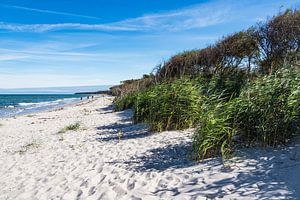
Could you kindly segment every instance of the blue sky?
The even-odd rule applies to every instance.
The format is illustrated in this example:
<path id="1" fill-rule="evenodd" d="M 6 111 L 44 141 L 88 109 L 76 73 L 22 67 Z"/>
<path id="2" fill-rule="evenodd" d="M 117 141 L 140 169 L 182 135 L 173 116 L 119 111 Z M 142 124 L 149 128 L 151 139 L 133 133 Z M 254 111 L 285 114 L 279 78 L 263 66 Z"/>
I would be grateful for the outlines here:
<path id="1" fill-rule="evenodd" d="M 49 1 L 33 0 L 1 0 L 0 5 L 0 88 L 19 88 L 96 85 L 109 85 L 116 84 L 125 79 L 137 78 L 151 71 L 156 65 L 177 53 L 186 50 L 201 48 L 219 39 L 224 35 L 245 29 L 259 21 L 262 21 L 287 8 L 299 8 L 300 0 L 215 0 L 211 1 L 205 0 L 126 0 L 112 0 L 108 1 L 100 0 L 53 0 Z"/>

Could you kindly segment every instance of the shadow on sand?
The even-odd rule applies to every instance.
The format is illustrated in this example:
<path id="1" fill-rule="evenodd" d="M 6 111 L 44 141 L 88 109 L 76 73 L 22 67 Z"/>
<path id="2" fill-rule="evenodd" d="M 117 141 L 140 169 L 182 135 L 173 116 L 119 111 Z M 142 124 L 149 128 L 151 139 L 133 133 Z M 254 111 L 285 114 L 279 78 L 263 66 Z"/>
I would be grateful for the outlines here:
<path id="1" fill-rule="evenodd" d="M 132 165 L 128 162 L 128 167 L 130 167 L 134 170 L 141 171 L 150 171 L 155 170 L 160 171 L 164 171 L 170 168 L 183 168 L 196 164 L 194 161 L 193 163 L 189 157 L 189 156 L 191 148 L 191 143 L 189 142 L 184 142 L 179 144 L 173 145 L 169 145 L 162 147 L 158 148 L 154 148 L 146 152 L 143 156 L 137 157 L 132 157 L 130 160 L 133 162 L 138 163 L 138 165 Z"/>
<path id="2" fill-rule="evenodd" d="M 199 162 L 194 162 L 189 159 L 189 154 L 191 147 L 191 142 L 182 142 L 182 143 L 151 149 L 147 151 L 141 156 L 135 156 L 126 161 L 119 161 L 125 165 L 128 170 L 144 172 L 155 171 L 162 172 L 169 170 L 183 169 L 187 172 L 196 177 L 194 182 L 186 183 L 186 185 L 190 184 L 194 186 L 199 185 L 198 187 L 193 187 L 185 192 L 195 199 L 200 195 L 205 195 L 208 199 L 225 198 L 229 194 L 236 194 L 237 198 L 243 197 L 247 199 L 300 199 L 300 147 L 299 142 L 283 149 L 275 148 L 277 149 L 245 149 L 241 151 L 239 158 L 232 165 L 232 171 L 224 167 L 220 158 L 211 159 Z M 140 138 L 144 138 L 150 134 L 147 130 L 147 126 L 140 124 L 135 125 L 130 122 L 132 114 L 128 109 L 127 111 L 117 113 L 122 119 L 116 123 L 105 126 L 98 127 L 99 130 L 105 131 L 105 134 L 99 134 L 98 141 L 109 141 L 118 140 L 118 132 L 122 131 L 122 140 Z M 209 177 L 219 177 L 214 180 Z M 171 188 L 165 188 L 166 192 Z M 205 176 L 200 175 L 206 172 Z M 241 168 L 238 163 L 242 163 Z M 200 185 L 198 181 L 201 181 Z"/>
<path id="3" fill-rule="evenodd" d="M 133 124 L 132 121 L 132 111 L 130 110 L 124 110 L 126 111 L 119 112 L 115 112 L 120 118 L 117 122 L 107 125 L 96 127 L 100 131 L 96 134 L 98 134 L 97 141 L 118 141 L 120 137 L 123 140 L 142 138 L 153 134 L 148 131 L 148 126 L 144 124 Z M 96 110 L 103 114 L 108 114 L 114 112 L 113 110 L 113 106 L 110 106 Z"/>
<path id="4" fill-rule="evenodd" d="M 110 124 L 112 125 L 98 127 L 99 130 L 104 131 L 105 131 L 105 135 L 101 132 L 97 133 L 99 137 L 98 136 L 97 141 L 118 141 L 119 139 L 124 140 L 134 139 L 146 137 L 152 134 L 148 132 L 148 130 L 147 126 L 142 124 L 137 124 L 137 125 L 129 123 L 127 124 L 121 124 L 115 123 L 117 124 Z"/>
<path id="5" fill-rule="evenodd" d="M 191 144 L 186 142 L 180 144 L 171 145 L 161 148 L 155 148 L 150 150 L 140 157 L 132 157 L 126 164 L 130 170 L 135 170 L 143 172 L 147 172 L 155 170 L 161 172 L 168 170 L 185 169 L 198 178 L 197 183 L 186 183 L 191 185 L 198 184 L 199 179 L 202 181 L 198 188 L 185 191 L 190 194 L 204 194 L 208 199 L 225 198 L 226 195 L 235 193 L 245 198 L 266 199 L 300 199 L 300 150 L 292 147 L 284 150 L 273 149 L 261 150 L 250 149 L 243 151 L 242 156 L 237 159 L 245 164 L 240 170 L 237 163 L 232 163 L 230 168 L 225 167 L 220 158 L 211 159 L 198 162 L 192 162 L 188 157 Z M 211 177 L 218 177 L 215 181 L 207 180 L 207 171 Z M 206 171 L 206 178 L 201 179 L 202 175 Z M 295 158 L 295 151 L 299 153 L 298 158 Z"/>

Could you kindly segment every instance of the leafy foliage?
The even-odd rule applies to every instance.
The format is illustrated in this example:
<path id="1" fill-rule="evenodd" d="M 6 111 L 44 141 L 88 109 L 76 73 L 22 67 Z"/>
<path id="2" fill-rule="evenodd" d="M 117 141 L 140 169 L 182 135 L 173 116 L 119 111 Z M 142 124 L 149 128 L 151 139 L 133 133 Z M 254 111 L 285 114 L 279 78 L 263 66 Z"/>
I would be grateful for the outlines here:
<path id="1" fill-rule="evenodd" d="M 135 99 L 136 101 L 136 97 L 138 93 L 139 92 L 133 92 L 129 93 L 123 97 L 118 97 L 116 98 L 114 103 L 115 105 L 115 109 L 116 111 L 120 111 L 128 109 L 133 107 L 134 105 Z"/>

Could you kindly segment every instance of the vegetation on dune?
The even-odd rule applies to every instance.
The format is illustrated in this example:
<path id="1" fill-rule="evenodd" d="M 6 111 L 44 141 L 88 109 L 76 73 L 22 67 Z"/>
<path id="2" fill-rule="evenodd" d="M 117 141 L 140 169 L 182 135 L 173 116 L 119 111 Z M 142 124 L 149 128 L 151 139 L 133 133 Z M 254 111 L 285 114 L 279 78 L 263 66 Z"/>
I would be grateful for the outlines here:
<path id="1" fill-rule="evenodd" d="M 258 24 L 253 30 L 253 35 L 258 45 L 260 52 L 256 62 L 259 66 L 260 72 L 264 74 L 271 74 L 277 70 L 283 67 L 291 66 L 299 61 L 300 29 L 300 10 L 286 10 L 285 12 L 279 15 L 272 18 L 267 22 Z"/>
<path id="2" fill-rule="evenodd" d="M 299 70 L 281 70 L 272 75 L 260 78 L 249 84 L 249 86 L 243 91 L 239 97 L 232 102 L 233 125 L 241 136 L 241 140 L 245 141 L 250 144 L 257 141 L 267 145 L 274 145 L 286 142 L 297 130 L 296 123 L 300 113 L 299 105 L 300 101 L 300 74 Z"/>
<path id="3" fill-rule="evenodd" d="M 115 102 L 115 109 L 119 111 L 125 109 L 132 108 L 134 115 L 133 119 L 135 123 L 141 122 L 145 122 L 149 124 L 152 130 L 159 131 L 177 129 L 184 129 L 194 127 L 198 124 L 201 116 L 204 111 L 201 107 L 208 100 L 209 96 L 216 96 L 223 101 L 226 101 L 231 98 L 239 95 L 242 86 L 245 85 L 246 81 L 244 81 L 245 73 L 241 71 L 237 70 L 234 72 L 218 74 L 211 77 L 207 77 L 200 75 L 195 78 L 184 78 L 171 81 L 167 81 L 144 90 L 133 92 L 121 98 L 117 98 Z"/>
<path id="4" fill-rule="evenodd" d="M 300 44 L 300 10 L 287 10 L 266 22 L 258 24 L 245 31 L 238 32 L 223 38 L 207 48 L 183 52 L 172 57 L 168 61 L 157 66 L 150 75 L 145 75 L 140 79 L 123 81 L 121 85 L 111 88 L 113 94 L 117 95 L 115 102 L 116 110 L 121 110 L 132 108 L 134 113 L 134 122 L 145 122 L 149 124 L 152 130 L 158 131 L 196 127 L 193 139 L 194 157 L 200 159 L 221 155 L 226 156 L 233 151 L 237 145 L 249 146 L 256 145 L 267 145 L 274 146 L 280 144 L 284 144 L 297 133 L 299 133 L 300 119 L 300 74 L 299 70 Z"/>
<path id="5" fill-rule="evenodd" d="M 139 79 L 135 79 L 122 81 L 120 85 L 114 86 L 110 88 L 110 90 L 111 94 L 119 97 L 123 97 L 130 93 L 135 91 L 139 91 L 154 85 L 154 80 L 153 75 L 143 75 L 143 78 Z"/>
<path id="6" fill-rule="evenodd" d="M 71 124 L 61 129 L 58 133 L 66 133 L 68 131 L 76 131 L 80 129 L 81 125 L 79 122 L 75 122 L 77 123 Z"/>
<path id="7" fill-rule="evenodd" d="M 123 97 L 117 97 L 114 102 L 115 106 L 115 110 L 118 111 L 120 111 L 128 109 L 133 107 L 136 99 L 136 96 L 140 93 L 136 91 L 134 92 L 129 93 Z"/>
<path id="8" fill-rule="evenodd" d="M 134 113 L 134 122 L 146 122 L 150 125 L 152 130 L 160 131 L 174 129 L 183 129 L 193 127 L 197 123 L 199 114 L 199 107 L 201 99 L 199 98 L 197 86 L 194 81 L 186 79 L 178 80 L 168 84 L 168 82 L 155 86 L 149 90 L 136 94 L 136 99 L 133 107 Z"/>
<path id="9" fill-rule="evenodd" d="M 222 154 L 224 156 L 233 151 L 235 146 L 241 144 L 248 146 L 251 145 L 269 145 L 273 146 L 286 143 L 293 135 L 299 132 L 300 106 L 300 70 L 282 70 L 270 76 L 263 76 L 248 84 L 242 91 L 239 97 L 226 102 L 220 100 L 220 98 L 211 98 L 201 107 L 206 111 L 202 114 L 198 128 L 193 137 L 195 154 L 196 158 L 204 158 Z"/>
<path id="10" fill-rule="evenodd" d="M 116 101 L 116 108 L 120 110 L 126 108 L 133 108 L 134 114 L 134 122 L 145 122 L 149 124 L 152 130 L 159 131 L 174 129 L 183 129 L 193 127 L 198 120 L 199 106 L 200 105 L 199 90 L 197 86 L 196 81 L 188 79 L 182 79 L 171 82 L 166 82 L 155 86 L 149 89 L 139 92 L 132 93 Z"/>

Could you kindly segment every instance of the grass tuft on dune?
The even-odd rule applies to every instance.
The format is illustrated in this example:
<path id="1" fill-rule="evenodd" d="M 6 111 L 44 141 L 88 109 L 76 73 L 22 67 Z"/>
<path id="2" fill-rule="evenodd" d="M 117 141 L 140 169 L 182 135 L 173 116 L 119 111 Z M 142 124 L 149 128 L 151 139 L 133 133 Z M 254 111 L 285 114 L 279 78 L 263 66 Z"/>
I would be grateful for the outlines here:
<path id="1" fill-rule="evenodd" d="M 75 122 L 77 123 L 71 124 L 61 129 L 58 133 L 66 133 L 68 131 L 76 131 L 80 129 L 81 127 L 81 126 L 80 122 Z"/>

